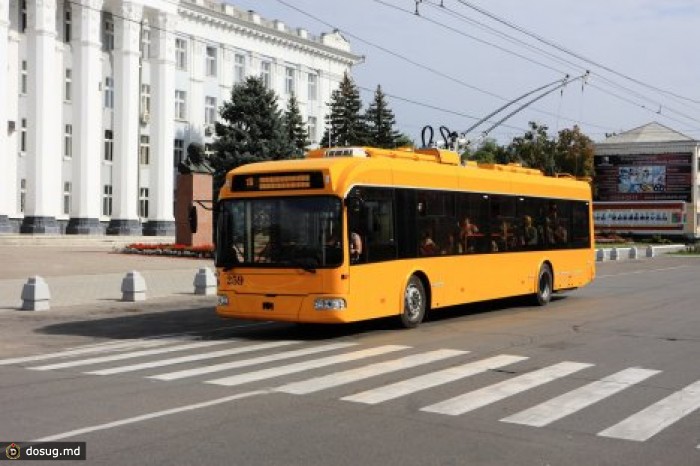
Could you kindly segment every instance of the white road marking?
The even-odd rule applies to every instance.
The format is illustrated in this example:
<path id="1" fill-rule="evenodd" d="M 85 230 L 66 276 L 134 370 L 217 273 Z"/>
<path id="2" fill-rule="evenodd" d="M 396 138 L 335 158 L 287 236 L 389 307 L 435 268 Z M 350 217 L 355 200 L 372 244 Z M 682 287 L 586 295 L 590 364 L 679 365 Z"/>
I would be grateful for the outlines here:
<path id="1" fill-rule="evenodd" d="M 133 340 L 118 342 L 105 343 L 72 349 L 60 352 L 13 358 L 0 360 L 0 365 L 21 364 L 21 363 L 41 361 L 88 354 L 118 351 L 128 349 L 153 347 L 171 344 L 178 340 L 170 340 L 164 339 L 162 340 Z"/>
<path id="2" fill-rule="evenodd" d="M 33 441 L 37 443 L 42 442 L 51 442 L 73 437 L 84 435 L 89 433 L 114 428 L 158 418 L 170 415 L 209 407 L 257 395 L 269 393 L 269 391 L 251 391 L 208 401 L 179 407 L 146 414 L 108 423 L 91 426 L 37 439 Z"/>
<path id="3" fill-rule="evenodd" d="M 201 348 L 230 343 L 232 340 L 222 340 L 218 341 L 201 341 L 180 345 L 163 348 L 152 349 L 114 355 L 91 358 L 42 366 L 29 367 L 29 369 L 41 371 L 68 368 L 121 360 L 161 354 L 172 352 Z"/>
<path id="4" fill-rule="evenodd" d="M 301 362 L 294 364 L 266 369 L 213 380 L 207 381 L 204 383 L 227 386 L 233 386 L 299 372 L 325 367 L 330 365 L 348 362 L 411 348 L 407 346 L 395 345 L 386 345 L 377 347 L 366 349 L 334 356 Z"/>
<path id="5" fill-rule="evenodd" d="M 597 434 L 601 436 L 636 441 L 645 441 L 667 427 L 700 408 L 700 380 L 680 390 L 613 426 Z"/>
<path id="6" fill-rule="evenodd" d="M 689 265 L 679 265 L 681 266 L 676 266 L 663 268 L 649 269 L 638 270 L 630 272 L 624 272 L 616 274 L 600 275 L 596 276 L 596 279 L 607 278 L 611 278 L 621 276 L 641 274 L 653 272 L 661 272 L 678 269 L 690 267 Z"/>
<path id="7" fill-rule="evenodd" d="M 357 343 L 336 343 L 280 353 L 243 360 L 234 361 L 230 362 L 190 369 L 150 376 L 148 378 L 167 381 L 200 375 L 259 364 L 276 361 L 328 351 L 345 348 L 357 345 Z"/>
<path id="8" fill-rule="evenodd" d="M 537 427 L 542 427 L 576 412 L 615 394 L 660 372 L 661 371 L 636 368 L 629 368 L 569 392 L 511 416 L 501 419 L 502 422 L 512 423 Z"/>
<path id="9" fill-rule="evenodd" d="M 205 353 L 160 360 L 131 365 L 117 367 L 87 372 L 85 374 L 98 375 L 110 375 L 136 371 L 146 369 L 204 360 L 240 354 L 289 345 L 298 344 L 298 341 L 276 341 L 223 350 Z"/>
<path id="10" fill-rule="evenodd" d="M 370 404 L 376 404 L 454 381 L 528 359 L 527 357 L 508 355 L 499 355 L 494 357 L 457 366 L 419 376 L 392 384 L 362 392 L 342 398 L 342 400 Z"/>
<path id="11" fill-rule="evenodd" d="M 413 355 L 389 361 L 369 365 L 355 369 L 348 370 L 289 384 L 284 385 L 275 389 L 275 391 L 299 395 L 313 393 L 318 391 L 393 372 L 422 365 L 468 353 L 464 351 L 445 349 L 441 349 L 420 354 Z"/>
<path id="12" fill-rule="evenodd" d="M 461 395 L 445 401 L 422 408 L 421 411 L 450 415 L 458 415 L 468 412 L 514 395 L 526 390 L 536 387 L 579 371 L 585 368 L 593 366 L 594 364 L 570 362 L 563 362 L 521 375 L 514 378 Z"/>

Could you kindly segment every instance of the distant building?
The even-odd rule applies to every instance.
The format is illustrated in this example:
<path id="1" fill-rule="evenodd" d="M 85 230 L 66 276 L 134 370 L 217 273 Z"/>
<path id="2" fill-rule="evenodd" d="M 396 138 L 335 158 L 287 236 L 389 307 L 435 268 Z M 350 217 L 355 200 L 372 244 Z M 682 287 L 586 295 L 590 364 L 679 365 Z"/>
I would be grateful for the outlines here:
<path id="1" fill-rule="evenodd" d="M 595 146 L 594 224 L 597 232 L 611 232 L 619 234 L 676 236 L 691 239 L 700 238 L 700 179 L 698 175 L 700 168 L 700 142 L 657 123 L 651 123 L 608 138 Z"/>
<path id="2" fill-rule="evenodd" d="M 203 0 L 0 0 L 0 232 L 141 235 L 174 235 L 173 194 L 175 169 L 192 141 L 207 145 L 211 140 L 219 106 L 230 97 L 232 86 L 251 75 L 259 76 L 280 96 L 282 109 L 291 93 L 296 94 L 313 143 L 321 139 L 329 98 L 343 76 L 361 58 L 351 52 L 348 42 L 336 31 L 316 37 L 303 29 L 291 29 L 279 20 L 269 21 L 250 11 L 242 11 L 231 5 Z"/>

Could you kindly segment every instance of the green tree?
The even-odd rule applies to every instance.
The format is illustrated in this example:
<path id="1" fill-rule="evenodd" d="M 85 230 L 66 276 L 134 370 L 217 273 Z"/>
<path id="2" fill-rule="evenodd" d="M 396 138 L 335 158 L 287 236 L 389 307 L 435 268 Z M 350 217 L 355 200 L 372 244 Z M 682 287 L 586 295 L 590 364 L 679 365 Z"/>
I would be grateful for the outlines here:
<path id="1" fill-rule="evenodd" d="M 571 129 L 564 129 L 559 132 L 555 150 L 556 171 L 561 172 L 568 173 L 578 177 L 593 177 L 594 173 L 594 167 L 593 163 L 594 155 L 594 143 L 590 138 L 581 132 L 579 127 L 576 125 Z"/>
<path id="2" fill-rule="evenodd" d="M 296 150 L 286 133 L 281 112 L 278 107 L 278 100 L 274 91 L 267 89 L 260 77 L 248 77 L 244 82 L 234 86 L 231 93 L 231 100 L 224 103 L 220 111 L 222 121 L 215 124 L 217 138 L 212 145 L 213 153 L 209 159 L 216 173 L 214 182 L 216 194 L 224 181 L 226 172 L 243 164 L 262 161 L 295 158 Z"/>
<path id="3" fill-rule="evenodd" d="M 399 133 L 395 141 L 396 143 L 396 147 L 415 147 L 415 143 L 413 139 L 411 137 L 404 133 Z"/>
<path id="4" fill-rule="evenodd" d="M 383 148 L 393 148 L 397 146 L 397 142 L 400 135 L 399 132 L 394 130 L 396 122 L 393 111 L 389 107 L 385 95 L 382 91 L 380 85 L 378 85 L 374 95 L 374 99 L 365 112 L 365 120 L 367 127 L 367 144 L 371 146 Z"/>
<path id="5" fill-rule="evenodd" d="M 310 144 L 308 137 L 308 132 L 302 118 L 297 99 L 292 93 L 288 101 L 286 110 L 284 114 L 283 121 L 286 134 L 289 139 L 295 147 L 295 151 L 294 155 L 298 157 L 302 157 Z"/>
<path id="6" fill-rule="evenodd" d="M 499 145 L 495 139 L 491 138 L 486 138 L 481 144 L 474 153 L 468 157 L 480 163 L 508 163 L 510 160 L 510 156 L 505 147 Z"/>
<path id="7" fill-rule="evenodd" d="M 544 125 L 539 125 L 533 121 L 529 123 L 530 129 L 521 137 L 515 137 L 508 147 L 508 152 L 512 161 L 519 161 L 525 166 L 542 170 L 545 174 L 552 175 L 556 170 L 555 155 L 555 141 L 549 138 L 547 131 L 548 127 Z"/>
<path id="8" fill-rule="evenodd" d="M 331 100 L 328 104 L 330 111 L 326 118 L 326 129 L 320 144 L 325 147 L 340 146 L 358 146 L 365 145 L 367 140 L 367 129 L 364 119 L 361 114 L 362 103 L 360 97 L 359 90 L 346 72 L 338 88 L 331 94 Z"/>

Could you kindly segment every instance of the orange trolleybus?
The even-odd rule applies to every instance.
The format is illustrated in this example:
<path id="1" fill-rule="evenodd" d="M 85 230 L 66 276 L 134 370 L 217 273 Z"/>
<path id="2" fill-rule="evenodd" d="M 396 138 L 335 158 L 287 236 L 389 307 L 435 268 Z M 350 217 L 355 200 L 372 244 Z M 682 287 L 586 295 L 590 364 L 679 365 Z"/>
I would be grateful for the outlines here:
<path id="1" fill-rule="evenodd" d="M 380 149 L 364 147 L 319 149 L 308 152 L 306 159 L 264 162 L 246 165 L 228 172 L 218 203 L 216 262 L 219 279 L 217 313 L 222 317 L 314 323 L 342 323 L 395 315 L 406 328 L 419 325 L 428 311 L 452 305 L 529 294 L 535 304 L 546 305 L 554 292 L 578 288 L 592 281 L 595 275 L 591 212 L 591 190 L 589 184 L 567 176 L 549 177 L 536 170 L 510 165 L 460 164 L 458 153 L 435 149 Z"/>

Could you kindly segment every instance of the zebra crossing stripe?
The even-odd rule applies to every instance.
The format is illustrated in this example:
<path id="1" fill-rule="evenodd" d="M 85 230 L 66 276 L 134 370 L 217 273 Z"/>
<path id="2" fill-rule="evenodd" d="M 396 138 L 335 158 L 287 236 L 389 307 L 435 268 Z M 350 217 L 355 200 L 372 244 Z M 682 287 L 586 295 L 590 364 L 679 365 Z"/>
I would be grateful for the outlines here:
<path id="1" fill-rule="evenodd" d="M 420 354 L 408 356 L 402 358 L 370 365 L 355 369 L 339 372 L 324 376 L 284 385 L 275 389 L 276 391 L 293 394 L 307 394 L 369 378 L 376 376 L 422 365 L 468 353 L 467 351 L 463 351 L 446 349 L 441 349 Z"/>
<path id="2" fill-rule="evenodd" d="M 290 345 L 300 343 L 297 341 L 279 341 L 275 342 L 270 342 L 205 353 L 160 360 L 147 362 L 131 365 L 110 368 L 88 372 L 85 374 L 98 375 L 110 375 L 136 371 L 146 369 L 204 360 L 256 351 Z"/>
<path id="3" fill-rule="evenodd" d="M 419 376 L 392 384 L 362 392 L 342 398 L 342 400 L 369 404 L 373 405 L 437 386 L 508 365 L 528 359 L 527 357 L 508 355 L 499 355 L 494 357 L 457 366 Z"/>
<path id="4" fill-rule="evenodd" d="M 421 411 L 450 415 L 459 415 L 493 403 L 527 390 L 566 376 L 594 365 L 587 363 L 563 362 L 524 374 L 520 376 L 458 396 L 448 400 L 422 408 Z"/>
<path id="5" fill-rule="evenodd" d="M 503 422 L 540 427 L 542 427 L 576 412 L 617 393 L 656 374 L 661 371 L 636 368 L 629 368 L 574 390 L 501 420 Z"/>
<path id="6" fill-rule="evenodd" d="M 205 382 L 211 384 L 227 386 L 233 386 L 276 377 L 304 371 L 357 360 L 374 356 L 385 354 L 410 348 L 409 346 L 393 345 L 386 345 L 334 356 L 301 362 L 294 364 L 266 369 L 213 380 Z"/>
<path id="7" fill-rule="evenodd" d="M 700 380 L 680 390 L 613 426 L 598 433 L 599 436 L 636 441 L 645 441 L 667 427 L 700 408 Z"/>
<path id="8" fill-rule="evenodd" d="M 91 345 L 84 347 L 79 347 L 65 351 L 29 356 L 4 359 L 0 359 L 0 365 L 23 364 L 21 363 L 32 362 L 76 356 L 87 354 L 101 353 L 136 348 L 143 348 L 161 346 L 173 343 L 173 340 L 130 340 L 126 341 L 105 343 L 96 345 Z"/>
<path id="9" fill-rule="evenodd" d="M 199 348 L 207 347 L 229 343 L 229 341 L 200 341 L 197 342 L 161 348 L 151 349 L 127 353 L 123 353 L 114 355 L 98 357 L 66 362 L 42 366 L 29 367 L 29 369 L 41 371 L 61 369 L 101 363 L 154 355 Z"/>
<path id="10" fill-rule="evenodd" d="M 336 343 L 280 353 L 243 360 L 234 361 L 230 362 L 179 371 L 150 376 L 148 378 L 167 381 L 196 376 L 227 370 L 271 362 L 289 359 L 300 356 L 304 356 L 332 350 L 341 349 L 357 345 L 357 343 L 347 343 Z"/>

